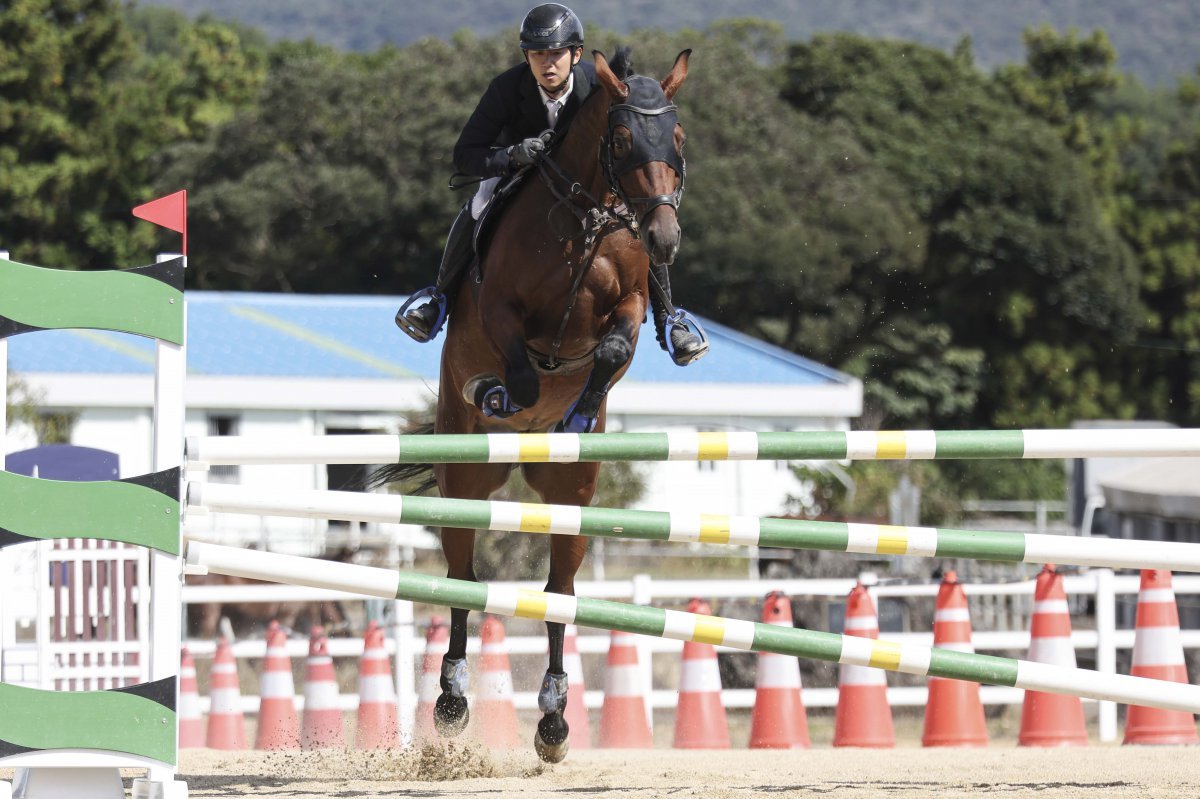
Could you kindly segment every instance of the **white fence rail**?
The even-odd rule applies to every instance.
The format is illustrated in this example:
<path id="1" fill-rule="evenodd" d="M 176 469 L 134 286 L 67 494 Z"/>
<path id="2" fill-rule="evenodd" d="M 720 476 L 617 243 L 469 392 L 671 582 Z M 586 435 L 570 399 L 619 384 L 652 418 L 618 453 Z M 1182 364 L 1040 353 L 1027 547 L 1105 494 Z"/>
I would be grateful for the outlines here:
<path id="1" fill-rule="evenodd" d="M 579 596 L 630 601 L 641 604 L 662 604 L 697 597 L 708 599 L 754 599 L 776 590 L 798 598 L 844 598 L 856 582 L 851 579 L 805 580 L 659 580 L 640 574 L 631 580 L 576 583 Z M 1133 647 L 1134 630 L 1116 628 L 1117 595 L 1137 595 L 1140 583 L 1138 575 L 1117 575 L 1103 568 L 1063 577 L 1068 597 L 1094 596 L 1094 629 L 1075 629 L 1071 639 L 1075 649 L 1094 650 L 1097 671 L 1115 673 L 1118 650 Z M 359 600 L 357 595 L 282 585 L 252 586 L 184 586 L 184 603 Z M 424 652 L 424 640 L 413 625 L 411 603 L 395 602 L 395 624 L 388 650 L 408 653 L 396 659 L 397 683 L 402 719 L 410 720 L 417 701 L 418 659 Z M 650 709 L 675 707 L 676 691 L 652 688 L 653 655 L 679 655 L 682 642 L 639 636 L 639 658 Z M 972 640 L 976 651 L 1023 650 L 1029 646 L 1029 631 L 994 631 L 975 629 Z M 963 585 L 968 596 L 1032 596 L 1035 583 L 1030 580 L 1016 583 Z M 937 595 L 938 585 L 879 584 L 870 589 L 875 598 L 931 598 Z M 1102 742 L 1117 739 L 1117 711 L 1113 702 L 1098 702 L 1098 734 Z M 920 706 L 926 702 L 926 687 L 889 687 L 888 700 L 895 706 Z M 534 655 L 546 652 L 545 636 L 513 637 L 507 639 L 510 655 Z M 1013 704 L 1022 702 L 1023 690 L 985 685 L 981 695 L 986 704 Z M 603 656 L 608 650 L 608 636 L 581 631 L 578 641 L 581 654 Z M 807 707 L 830 707 L 837 703 L 837 688 L 804 688 L 804 701 Z M 356 657 L 362 654 L 361 638 L 331 639 L 329 652 L 335 657 Z M 754 689 L 726 689 L 721 693 L 727 708 L 748 708 L 754 704 Z M 262 658 L 266 642 L 249 640 L 234 644 L 234 657 Z M 1200 576 L 1175 576 L 1174 587 L 1177 595 L 1200 594 Z M 933 632 L 887 633 L 888 639 L 931 645 Z M 189 648 L 196 657 L 210 657 L 216 647 L 212 641 L 188 641 Z M 516 692 L 515 703 L 520 710 L 536 708 L 536 692 Z M 1180 634 L 1185 648 L 1200 648 L 1200 630 L 1185 630 Z M 307 655 L 307 640 L 289 640 L 289 655 L 298 658 Z M 603 700 L 602 691 L 588 689 L 584 700 L 589 708 L 598 708 Z M 245 712 L 257 711 L 258 697 L 244 696 L 242 701 Z M 342 706 L 349 710 L 357 706 L 357 695 L 342 695 Z M 540 590 L 543 585 L 530 582 L 513 585 Z M 470 640 L 468 652 L 478 652 L 479 639 Z"/>

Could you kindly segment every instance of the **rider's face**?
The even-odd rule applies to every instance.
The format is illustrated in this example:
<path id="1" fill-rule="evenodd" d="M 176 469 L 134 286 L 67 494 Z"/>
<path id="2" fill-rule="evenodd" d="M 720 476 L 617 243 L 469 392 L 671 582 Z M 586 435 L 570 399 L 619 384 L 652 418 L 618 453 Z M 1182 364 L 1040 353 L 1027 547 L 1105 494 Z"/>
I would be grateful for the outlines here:
<path id="1" fill-rule="evenodd" d="M 577 48 L 559 48 L 550 50 L 530 50 L 526 52 L 528 62 L 539 85 L 551 96 L 556 96 L 564 89 L 571 70 L 581 50 Z"/>

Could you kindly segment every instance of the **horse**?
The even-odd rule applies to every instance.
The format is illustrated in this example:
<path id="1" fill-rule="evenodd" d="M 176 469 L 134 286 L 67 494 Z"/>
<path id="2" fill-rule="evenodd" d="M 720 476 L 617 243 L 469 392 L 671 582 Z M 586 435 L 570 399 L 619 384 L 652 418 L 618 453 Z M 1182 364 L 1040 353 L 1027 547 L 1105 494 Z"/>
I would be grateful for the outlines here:
<path id="1" fill-rule="evenodd" d="M 604 431 L 607 393 L 628 369 L 648 305 L 650 263 L 670 264 L 682 239 L 676 213 L 684 188 L 683 132 L 672 100 L 686 78 L 691 50 L 682 51 L 662 81 L 634 74 L 624 49 L 610 63 L 601 52 L 593 51 L 599 83 L 560 140 L 551 143 L 550 153 L 513 195 L 452 305 L 442 357 L 434 432 L 443 434 L 495 432 Z M 561 762 L 568 750 L 568 726 L 563 717 L 568 689 L 562 656 L 565 625 L 547 621 L 549 663 L 539 694 L 540 718 L 534 740 L 535 751 L 547 762 Z M 458 735 L 468 722 L 466 654 L 468 610 L 452 609 L 449 649 L 443 659 L 434 723 L 444 736 Z M 521 466 L 525 481 L 546 503 L 588 505 L 595 493 L 599 464 L 526 463 Z M 443 497 L 485 499 L 506 482 L 511 464 L 440 464 L 428 466 Z M 586 538 L 551 534 L 547 592 L 574 595 L 574 579 L 586 552 Z M 474 581 L 474 529 L 442 527 L 441 542 L 450 578 Z M 384 467 L 373 482 L 379 484 L 413 477 L 417 472 L 399 465 Z"/>

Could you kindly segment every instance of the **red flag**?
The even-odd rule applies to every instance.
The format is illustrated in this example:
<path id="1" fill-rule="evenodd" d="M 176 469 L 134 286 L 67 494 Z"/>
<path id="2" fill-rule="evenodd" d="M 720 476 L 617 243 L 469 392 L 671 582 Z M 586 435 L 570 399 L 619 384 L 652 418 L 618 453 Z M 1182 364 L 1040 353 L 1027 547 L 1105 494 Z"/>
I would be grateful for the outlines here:
<path id="1" fill-rule="evenodd" d="M 182 254 L 187 256 L 186 190 L 182 190 L 134 208 L 132 212 L 134 216 L 182 234 L 183 235 Z"/>

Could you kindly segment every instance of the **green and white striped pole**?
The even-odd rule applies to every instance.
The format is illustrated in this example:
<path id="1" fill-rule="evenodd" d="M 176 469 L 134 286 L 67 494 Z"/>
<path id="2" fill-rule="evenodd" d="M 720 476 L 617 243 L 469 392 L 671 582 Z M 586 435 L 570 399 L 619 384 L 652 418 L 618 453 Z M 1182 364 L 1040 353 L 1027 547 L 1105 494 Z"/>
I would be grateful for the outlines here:
<path id="1" fill-rule="evenodd" d="M 1195 713 L 1200 712 L 1200 686 L 1175 683 L 964 652 L 834 634 L 623 603 L 442 578 L 216 545 L 192 541 L 187 545 L 187 564 L 219 574 L 350 592 L 373 597 L 404 600 L 645 635 L 904 672 L 1093 698 Z"/>
<path id="2" fill-rule="evenodd" d="M 655 433 L 370 435 L 260 438 L 244 437 L 189 437 L 186 444 L 187 461 L 194 465 L 450 463 L 505 463 L 613 461 L 965 459 L 1200 456 L 1200 429 L 1137 429 L 984 430 L 972 431 L 887 431 L 711 432 L 678 431 Z"/>
<path id="3" fill-rule="evenodd" d="M 666 512 L 329 491 L 278 490 L 189 482 L 187 502 L 189 510 L 384 523 L 395 523 L 657 541 L 759 546 L 866 554 L 898 555 L 1121 568 L 1154 569 L 1200 572 L 1200 544 L 887 525 L 840 523 L 682 512 Z"/>

